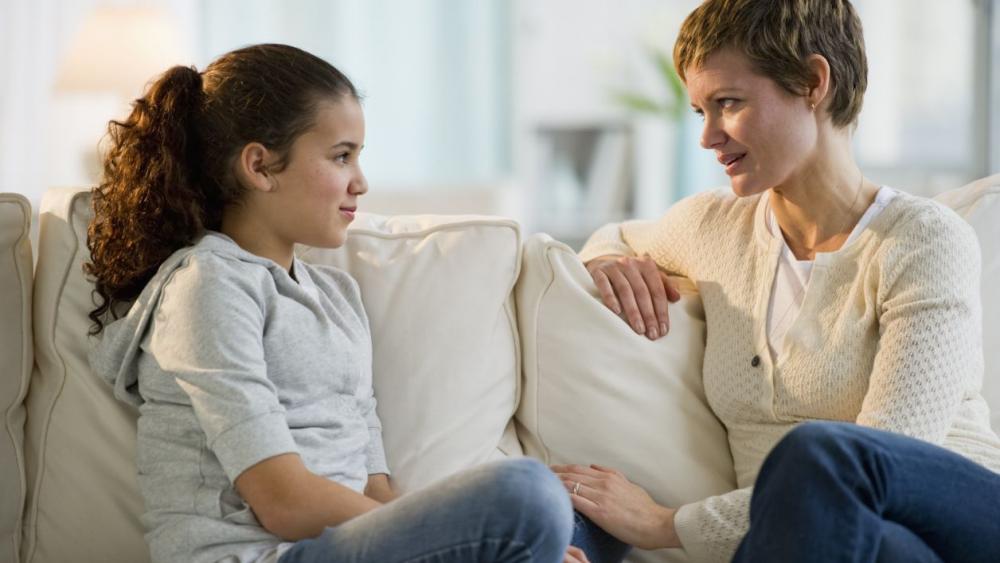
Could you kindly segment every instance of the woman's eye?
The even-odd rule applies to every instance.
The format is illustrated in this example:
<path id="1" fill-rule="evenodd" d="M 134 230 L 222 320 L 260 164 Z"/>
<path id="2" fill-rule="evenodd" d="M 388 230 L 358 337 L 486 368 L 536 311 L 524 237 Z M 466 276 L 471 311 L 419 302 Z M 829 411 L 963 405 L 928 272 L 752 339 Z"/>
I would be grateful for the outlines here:
<path id="1" fill-rule="evenodd" d="M 347 163 L 349 159 L 349 153 L 342 153 L 335 156 L 334 160 L 339 163 Z"/>
<path id="2" fill-rule="evenodd" d="M 732 98 L 722 98 L 718 100 L 719 106 L 724 109 L 729 109 L 736 104 L 737 100 Z"/>
<path id="3" fill-rule="evenodd" d="M 694 112 L 698 117 L 699 119 L 703 121 L 705 120 L 705 116 L 703 111 L 701 110 L 694 110 Z"/>

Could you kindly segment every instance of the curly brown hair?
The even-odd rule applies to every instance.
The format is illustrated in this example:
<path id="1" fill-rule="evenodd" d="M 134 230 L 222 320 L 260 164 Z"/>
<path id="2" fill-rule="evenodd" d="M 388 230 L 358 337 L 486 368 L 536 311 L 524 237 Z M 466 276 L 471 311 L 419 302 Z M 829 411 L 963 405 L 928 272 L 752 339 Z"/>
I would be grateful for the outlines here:
<path id="1" fill-rule="evenodd" d="M 245 145 L 256 141 L 281 156 L 273 169 L 278 172 L 287 165 L 288 152 L 294 140 L 314 124 L 317 105 L 321 100 L 349 96 L 359 101 L 359 94 L 347 77 L 327 62 L 307 52 L 286 45 L 264 44 L 239 49 L 219 57 L 200 74 L 194 67 L 173 66 L 150 85 L 144 96 L 134 101 L 127 119 L 108 123 L 109 148 L 104 158 L 102 182 L 91 192 L 94 217 L 89 226 L 87 243 L 91 260 L 83 269 L 95 279 L 95 309 L 88 314 L 94 324 L 90 334 L 97 334 L 140 294 L 161 264 L 177 250 L 195 243 L 206 231 L 220 229 L 224 208 L 240 203 L 244 190 L 233 173 L 234 162 Z"/>
<path id="2" fill-rule="evenodd" d="M 861 22 L 850 0 L 706 0 L 686 18 L 674 46 L 673 57 L 677 73 L 684 81 L 686 70 L 700 66 L 710 56 L 720 50 L 732 47 L 747 56 L 758 72 L 794 95 L 805 95 L 813 85 L 815 78 L 806 60 L 811 54 L 819 54 L 826 58 L 830 66 L 832 99 L 828 110 L 835 126 L 846 127 L 855 123 L 861 110 L 867 83 L 868 67 Z"/>

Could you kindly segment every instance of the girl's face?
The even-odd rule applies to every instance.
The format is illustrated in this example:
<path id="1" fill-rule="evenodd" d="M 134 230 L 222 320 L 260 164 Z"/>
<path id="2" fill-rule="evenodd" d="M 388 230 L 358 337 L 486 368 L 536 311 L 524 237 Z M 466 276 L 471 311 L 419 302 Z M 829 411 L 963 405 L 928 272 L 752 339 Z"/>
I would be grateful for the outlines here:
<path id="1" fill-rule="evenodd" d="M 724 49 L 712 55 L 698 68 L 690 68 L 686 74 L 688 91 L 692 106 L 705 120 L 700 145 L 713 151 L 730 178 L 733 192 L 740 197 L 753 195 L 794 180 L 813 158 L 817 144 L 818 125 L 807 98 L 790 94 L 774 81 L 755 72 L 746 56 L 734 49 Z"/>
<path id="2" fill-rule="evenodd" d="M 357 210 L 359 197 L 368 191 L 367 182 L 359 164 L 359 156 L 364 144 L 365 122 L 360 104 L 351 95 L 338 99 L 322 101 L 317 106 L 315 125 L 297 138 L 290 147 L 286 168 L 273 174 L 274 189 L 268 205 L 271 227 L 278 236 L 287 241 L 328 248 L 341 246 L 346 239 L 346 231 Z"/>

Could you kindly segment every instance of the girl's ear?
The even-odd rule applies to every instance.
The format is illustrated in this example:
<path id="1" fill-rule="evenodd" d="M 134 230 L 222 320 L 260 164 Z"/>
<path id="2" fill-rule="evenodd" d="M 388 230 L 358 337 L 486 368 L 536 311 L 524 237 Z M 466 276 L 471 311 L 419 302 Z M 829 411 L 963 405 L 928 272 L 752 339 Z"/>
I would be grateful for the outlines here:
<path id="1" fill-rule="evenodd" d="M 806 63 L 810 69 L 813 78 L 812 83 L 806 97 L 807 104 L 813 109 L 821 107 L 830 92 L 831 82 L 831 74 L 829 62 L 824 56 L 817 54 L 813 54 L 806 59 Z"/>
<path id="2" fill-rule="evenodd" d="M 270 173 L 268 165 L 271 158 L 270 151 L 257 141 L 245 145 L 239 154 L 235 166 L 235 173 L 240 184 L 248 188 L 266 192 L 273 191 L 276 186 L 275 177 Z"/>

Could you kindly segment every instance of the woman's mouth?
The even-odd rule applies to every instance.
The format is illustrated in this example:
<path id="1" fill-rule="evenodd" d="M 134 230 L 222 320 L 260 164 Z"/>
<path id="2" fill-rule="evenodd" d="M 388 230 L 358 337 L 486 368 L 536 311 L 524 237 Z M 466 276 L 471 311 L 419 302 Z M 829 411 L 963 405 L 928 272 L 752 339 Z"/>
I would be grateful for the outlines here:
<path id="1" fill-rule="evenodd" d="M 736 170 L 745 157 L 747 153 L 731 153 L 718 156 L 718 160 L 725 168 L 726 175 L 732 175 Z"/>
<path id="2" fill-rule="evenodd" d="M 340 209 L 341 214 L 350 220 L 354 219 L 357 208 L 355 207 L 349 208 L 345 207 Z"/>

